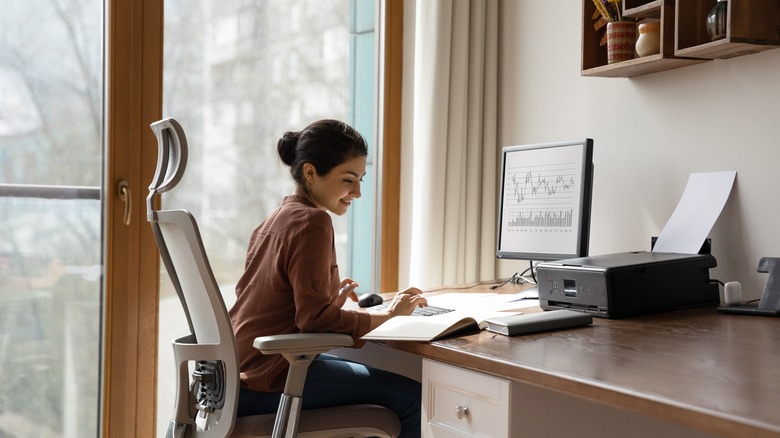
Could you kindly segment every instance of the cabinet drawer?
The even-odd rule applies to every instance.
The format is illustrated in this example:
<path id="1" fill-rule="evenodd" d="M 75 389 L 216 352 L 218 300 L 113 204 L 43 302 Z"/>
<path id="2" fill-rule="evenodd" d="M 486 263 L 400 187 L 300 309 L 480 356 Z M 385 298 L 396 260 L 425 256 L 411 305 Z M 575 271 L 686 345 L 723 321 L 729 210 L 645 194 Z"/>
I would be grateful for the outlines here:
<path id="1" fill-rule="evenodd" d="M 422 427 L 424 435 L 430 438 L 475 436 L 496 437 L 510 437 L 510 407 L 512 386 L 510 381 L 481 373 L 428 360 L 423 360 L 423 422 Z"/>

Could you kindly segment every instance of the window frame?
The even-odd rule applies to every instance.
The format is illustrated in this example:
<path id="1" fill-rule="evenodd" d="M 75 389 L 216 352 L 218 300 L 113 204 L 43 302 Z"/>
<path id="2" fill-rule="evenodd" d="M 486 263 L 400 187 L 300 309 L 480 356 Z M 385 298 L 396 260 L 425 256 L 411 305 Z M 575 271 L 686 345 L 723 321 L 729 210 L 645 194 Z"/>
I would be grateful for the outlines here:
<path id="1" fill-rule="evenodd" d="M 141 200 L 145 198 L 146 187 L 153 177 L 157 158 L 156 140 L 148 125 L 162 117 L 162 56 L 163 0 L 107 0 L 104 4 L 105 73 L 104 138 L 107 167 L 104 174 L 105 214 L 105 300 L 103 314 L 103 364 L 100 427 L 103 437 L 155 436 L 156 364 L 158 316 L 159 257 L 149 257 L 157 251 Z M 125 205 L 119 198 L 116 188 L 120 181 L 127 181 L 130 190 L 132 206 L 129 225 L 125 225 L 123 218 Z"/>
<path id="2" fill-rule="evenodd" d="M 378 272 L 379 290 L 383 292 L 398 291 L 399 263 L 401 169 L 402 80 L 403 70 L 403 36 L 404 0 L 385 0 L 379 8 L 383 17 L 380 21 L 380 43 L 383 47 L 380 52 L 381 88 L 381 103 L 378 130 L 380 134 L 380 151 L 379 196 L 377 224 L 379 247 L 375 250 L 379 260 L 375 265 Z"/>

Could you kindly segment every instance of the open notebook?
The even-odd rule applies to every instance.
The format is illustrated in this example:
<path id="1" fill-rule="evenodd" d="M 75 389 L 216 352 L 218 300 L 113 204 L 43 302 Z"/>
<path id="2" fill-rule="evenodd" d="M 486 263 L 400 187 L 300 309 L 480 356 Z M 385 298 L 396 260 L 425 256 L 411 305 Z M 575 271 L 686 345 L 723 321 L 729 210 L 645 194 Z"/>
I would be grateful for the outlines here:
<path id="1" fill-rule="evenodd" d="M 427 297 L 429 305 L 454 309 L 450 312 L 429 316 L 399 316 L 392 318 L 364 336 L 363 339 L 372 340 L 394 340 L 431 341 L 455 334 L 470 333 L 486 328 L 488 319 L 520 314 L 523 307 L 538 306 L 538 300 L 529 298 L 529 294 L 459 293 L 445 293 Z"/>

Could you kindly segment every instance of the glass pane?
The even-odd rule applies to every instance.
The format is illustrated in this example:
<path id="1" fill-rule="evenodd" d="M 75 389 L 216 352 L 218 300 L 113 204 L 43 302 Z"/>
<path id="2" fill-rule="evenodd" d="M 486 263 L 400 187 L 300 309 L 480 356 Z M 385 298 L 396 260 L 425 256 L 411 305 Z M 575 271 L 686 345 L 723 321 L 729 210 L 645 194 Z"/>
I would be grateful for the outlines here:
<path id="1" fill-rule="evenodd" d="M 102 282 L 101 235 L 102 208 L 100 190 L 103 165 L 102 145 L 102 0 L 60 0 L 44 2 L 5 0 L 0 15 L 0 133 L 0 375 L 3 379 L 3 389 L 0 393 L 0 437 L 81 437 L 98 435 L 99 416 Z"/>
<path id="2" fill-rule="evenodd" d="M 370 151 L 367 161 L 367 175 L 375 175 L 377 161 L 374 147 L 375 99 L 376 58 L 375 53 L 375 0 L 360 0 L 353 2 L 353 15 L 350 58 L 351 71 L 350 90 L 350 118 L 352 125 L 368 139 Z M 360 201 L 354 204 L 349 213 L 349 223 L 347 232 L 349 244 L 348 253 L 355 255 L 347 260 L 349 264 L 341 268 L 359 283 L 364 291 L 373 291 L 374 244 L 374 211 L 373 196 L 375 192 L 374 178 L 365 178 L 362 190 L 363 195 Z"/>
<path id="3" fill-rule="evenodd" d="M 373 73 L 363 73 L 357 86 L 355 69 L 374 69 L 372 24 L 359 43 L 354 28 L 359 21 L 365 29 L 366 19 L 355 20 L 356 0 L 219 0 L 165 0 L 164 115 L 178 119 L 187 134 L 190 148 L 187 172 L 177 188 L 163 196 L 163 208 L 182 208 L 191 211 L 198 221 L 206 250 L 228 307 L 233 304 L 235 284 L 242 272 L 248 239 L 253 229 L 280 204 L 281 198 L 294 189 L 289 172 L 279 161 L 275 143 L 286 130 L 299 130 L 317 119 L 332 118 L 348 121 L 365 136 L 373 150 Z M 360 272 L 351 270 L 353 260 L 371 261 L 372 183 L 363 185 L 362 198 L 352 206 L 348 217 L 333 217 L 341 275 L 354 277 L 366 291 L 371 289 L 371 269 L 362 265 Z M 171 340 L 185 333 L 187 323 L 166 272 L 161 272 L 157 436 L 164 435 L 172 408 L 175 387 Z M 355 210 L 361 210 L 364 245 L 351 245 Z M 365 181 L 373 181 L 373 154 L 371 150 Z M 354 62 L 356 46 L 364 53 L 361 64 Z M 372 17 L 374 0 L 361 0 L 356 2 L 368 6 Z"/>

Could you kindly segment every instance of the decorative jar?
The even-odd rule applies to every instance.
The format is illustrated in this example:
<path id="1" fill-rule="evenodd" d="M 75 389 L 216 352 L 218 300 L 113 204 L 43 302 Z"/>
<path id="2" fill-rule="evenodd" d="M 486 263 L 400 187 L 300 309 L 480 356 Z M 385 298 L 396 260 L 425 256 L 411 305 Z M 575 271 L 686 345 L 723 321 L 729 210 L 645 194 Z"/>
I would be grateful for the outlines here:
<path id="1" fill-rule="evenodd" d="M 712 41 L 725 38 L 727 31 L 727 25 L 728 5 L 727 0 L 718 0 L 714 7 L 710 11 L 706 20 L 706 29 Z"/>
<path id="2" fill-rule="evenodd" d="M 607 46 L 608 64 L 633 59 L 635 54 L 635 47 L 637 36 L 637 26 L 635 22 L 631 21 L 615 21 L 608 22 L 606 31 L 607 37 Z"/>
<path id="3" fill-rule="evenodd" d="M 638 27 L 639 36 L 636 42 L 636 53 L 641 57 L 660 53 L 660 21 L 651 21 L 649 22 L 640 23 Z"/>

